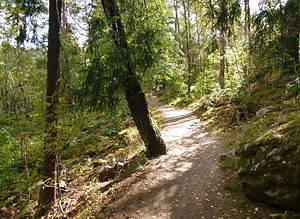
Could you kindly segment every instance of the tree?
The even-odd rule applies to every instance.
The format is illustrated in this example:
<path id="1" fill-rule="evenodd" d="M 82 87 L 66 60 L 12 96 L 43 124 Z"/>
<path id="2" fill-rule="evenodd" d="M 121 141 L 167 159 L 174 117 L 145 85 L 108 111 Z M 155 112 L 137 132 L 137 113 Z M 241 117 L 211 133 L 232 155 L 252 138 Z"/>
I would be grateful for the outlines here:
<path id="1" fill-rule="evenodd" d="M 244 31 L 246 39 L 248 43 L 249 45 L 250 43 L 250 28 L 251 23 L 250 19 L 251 19 L 250 11 L 250 7 L 249 0 L 244 0 L 244 11 L 245 15 L 244 20 Z"/>
<path id="2" fill-rule="evenodd" d="M 274 76 L 276 73 L 280 75 L 281 81 L 285 83 L 285 79 L 289 81 L 290 77 L 294 77 L 299 67 L 299 18 L 300 20 L 299 11 L 299 1 L 295 0 L 288 0 L 285 5 L 281 5 L 281 1 L 273 1 L 263 2 L 260 13 L 256 15 L 254 20 L 255 28 L 253 35 L 255 40 L 252 44 L 251 48 L 251 52 L 256 55 L 254 61 L 256 61 L 256 73 L 252 79 L 259 79 L 268 74 Z M 263 63 L 259 61 L 263 59 Z"/>
<path id="3" fill-rule="evenodd" d="M 232 31 L 231 29 L 236 19 L 239 17 L 240 13 L 240 6 L 239 1 L 233 0 L 217 0 L 214 7 L 212 0 L 209 0 L 209 3 L 211 18 L 217 22 L 214 26 L 217 31 L 218 29 L 219 35 L 219 49 L 220 53 L 219 74 L 219 84 L 221 89 L 225 89 L 225 69 L 226 57 L 225 59 L 226 51 L 226 39 L 231 35 Z"/>
<path id="4" fill-rule="evenodd" d="M 155 122 L 152 118 L 149 111 L 147 102 L 137 76 L 134 71 L 132 66 L 131 55 L 128 49 L 128 45 L 124 29 L 118 9 L 116 2 L 113 0 L 102 0 L 102 4 L 107 20 L 110 24 L 113 31 L 113 37 L 114 45 L 118 51 L 124 68 L 119 71 L 125 71 L 124 88 L 126 100 L 130 109 L 131 114 L 135 123 L 144 142 L 147 149 L 147 157 L 155 157 L 166 153 L 166 146 L 162 138 L 158 128 Z"/>
<path id="5" fill-rule="evenodd" d="M 225 64 L 226 60 L 225 56 L 226 52 L 225 48 L 226 46 L 226 31 L 224 26 L 223 25 L 220 29 L 220 38 L 219 42 L 220 58 L 219 78 L 219 84 L 221 89 L 224 89 L 225 87 Z M 223 2 L 222 5 L 224 4 Z"/>
<path id="6" fill-rule="evenodd" d="M 56 175 L 57 157 L 58 135 L 57 125 L 58 121 L 58 114 L 59 92 L 60 68 L 60 51 L 61 53 L 60 36 L 61 13 L 62 1 L 60 0 L 49 0 L 49 29 L 48 33 L 47 74 L 47 81 L 46 104 L 47 102 L 45 117 L 46 115 L 46 131 L 47 135 L 44 142 L 45 146 L 43 166 L 43 176 L 45 181 L 45 185 L 40 189 L 39 206 L 41 209 L 39 213 L 42 215 L 45 214 L 48 209 L 55 200 L 56 186 Z"/>
<path id="7" fill-rule="evenodd" d="M 187 78 L 188 76 L 187 83 L 188 88 L 187 92 L 190 93 L 191 89 L 192 79 L 192 62 L 193 62 L 192 58 L 191 40 L 191 36 L 190 13 L 190 0 L 188 0 L 186 4 L 185 1 L 182 1 L 184 17 L 185 33 L 185 37 L 186 49 L 185 54 L 186 52 L 187 66 Z"/>

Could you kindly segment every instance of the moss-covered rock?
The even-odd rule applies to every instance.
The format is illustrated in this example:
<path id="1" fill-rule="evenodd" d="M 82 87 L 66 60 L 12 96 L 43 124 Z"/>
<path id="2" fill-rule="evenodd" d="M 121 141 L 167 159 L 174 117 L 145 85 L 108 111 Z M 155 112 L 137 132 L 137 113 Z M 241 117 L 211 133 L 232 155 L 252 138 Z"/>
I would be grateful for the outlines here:
<path id="1" fill-rule="evenodd" d="M 287 115 L 282 118 L 276 123 L 259 133 L 255 137 L 248 139 L 248 143 L 244 143 L 237 148 L 236 153 L 238 160 L 238 174 L 246 193 L 253 199 L 282 207 L 288 209 L 300 210 L 300 112 L 295 112 Z"/>

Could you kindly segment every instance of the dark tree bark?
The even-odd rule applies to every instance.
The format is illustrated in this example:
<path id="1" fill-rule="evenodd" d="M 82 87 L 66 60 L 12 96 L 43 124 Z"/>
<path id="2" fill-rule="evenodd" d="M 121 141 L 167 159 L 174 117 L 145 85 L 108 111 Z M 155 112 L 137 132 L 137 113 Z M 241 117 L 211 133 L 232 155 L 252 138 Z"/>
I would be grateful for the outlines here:
<path id="1" fill-rule="evenodd" d="M 219 84 L 221 89 L 224 89 L 225 87 L 225 66 L 226 60 L 225 56 L 226 52 L 225 47 L 226 49 L 226 40 L 225 40 L 227 29 L 228 31 L 228 24 L 226 20 L 224 20 L 219 24 L 220 38 L 219 44 L 220 58 L 219 77 Z M 223 0 L 221 1 L 219 1 L 220 11 L 220 17 L 223 13 L 224 16 L 226 13 L 226 5 L 228 2 Z"/>
<path id="2" fill-rule="evenodd" d="M 116 49 L 119 51 L 125 66 L 126 66 L 126 77 L 124 81 L 125 87 L 125 92 L 126 100 L 130 109 L 133 119 L 145 144 L 147 151 L 147 157 L 155 157 L 161 155 L 166 154 L 166 146 L 162 138 L 158 128 L 151 116 L 148 109 L 148 105 L 146 99 L 139 82 L 137 76 L 133 70 L 129 52 L 128 51 L 128 44 L 126 38 L 125 32 L 122 23 L 116 2 L 113 0 L 102 0 L 102 5 L 106 16 L 108 21 L 111 25 L 111 27 L 115 34 L 114 34 L 113 38 Z"/>
<path id="3" fill-rule="evenodd" d="M 225 42 L 225 32 L 224 28 L 221 28 L 220 33 L 220 41 L 219 45 L 220 53 L 220 61 L 219 78 L 219 84 L 221 89 L 224 89 L 225 87 Z"/>
<path id="4" fill-rule="evenodd" d="M 55 200 L 55 191 L 56 189 L 55 182 L 57 159 L 57 141 L 58 133 L 57 129 L 58 115 L 57 108 L 59 100 L 59 90 L 60 68 L 60 52 L 61 48 L 60 43 L 60 34 L 61 12 L 61 0 L 49 0 L 49 30 L 48 34 L 47 73 L 47 85 L 46 100 L 47 104 L 45 116 L 46 116 L 46 129 L 47 135 L 45 139 L 43 169 L 43 176 L 45 181 L 45 185 L 41 188 L 40 193 L 39 199 L 40 215 L 44 215 Z"/>

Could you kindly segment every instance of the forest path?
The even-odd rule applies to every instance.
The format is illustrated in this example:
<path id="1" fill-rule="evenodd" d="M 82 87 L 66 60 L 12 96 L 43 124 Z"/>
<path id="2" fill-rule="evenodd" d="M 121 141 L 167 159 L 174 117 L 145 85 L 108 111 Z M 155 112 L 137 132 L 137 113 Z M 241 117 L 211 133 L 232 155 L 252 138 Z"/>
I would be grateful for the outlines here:
<path id="1" fill-rule="evenodd" d="M 220 168 L 218 164 L 219 156 L 226 151 L 225 147 L 205 130 L 200 120 L 190 111 L 179 109 L 164 104 L 155 99 L 150 99 L 149 104 L 156 109 L 160 110 L 164 115 L 163 137 L 168 147 L 167 155 L 162 156 L 151 161 L 142 171 L 132 175 L 115 191 L 116 197 L 105 211 L 105 218 L 114 218 L 118 219 L 125 218 L 146 219 L 151 218 L 174 219 L 223 218 L 234 218 L 238 219 L 259 218 L 267 218 L 274 209 L 268 209 L 265 205 L 251 202 L 245 197 L 228 192 L 222 187 L 226 178 L 225 174 Z"/>

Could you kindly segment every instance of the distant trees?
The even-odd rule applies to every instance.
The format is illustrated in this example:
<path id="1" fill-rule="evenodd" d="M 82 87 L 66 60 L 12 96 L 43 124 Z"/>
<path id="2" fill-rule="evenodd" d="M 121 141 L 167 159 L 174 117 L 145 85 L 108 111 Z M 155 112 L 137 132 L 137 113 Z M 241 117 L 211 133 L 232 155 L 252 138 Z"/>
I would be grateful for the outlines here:
<path id="1" fill-rule="evenodd" d="M 35 63 L 44 58 L 41 50 L 35 48 L 25 49 L 23 44 L 28 41 L 36 42 L 37 36 L 37 30 L 36 23 L 37 17 L 44 9 L 43 1 L 37 0 L 29 0 L 27 1 L 0 1 L 0 11 L 1 21 L 0 28 L 0 36 L 1 40 L 0 45 L 0 109 L 8 115 L 16 115 L 24 113 L 27 113 L 33 109 L 38 99 L 41 95 L 42 91 L 37 92 L 43 84 L 36 81 L 43 76 L 41 76 L 43 71 Z"/>
<path id="2" fill-rule="evenodd" d="M 299 68 L 299 44 L 300 22 L 300 4 L 298 0 L 288 0 L 283 10 L 283 14 L 284 18 L 283 23 L 284 29 L 284 36 L 285 50 L 289 57 L 286 60 L 284 64 L 284 68 L 289 69 L 289 72 L 296 73 Z"/>
<path id="3" fill-rule="evenodd" d="M 251 49 L 253 57 L 255 56 L 254 64 L 256 67 L 256 71 L 253 75 L 256 80 L 261 78 L 268 74 L 274 77 L 279 75 L 286 79 L 294 77 L 299 67 L 299 1 L 290 0 L 284 5 L 277 1 L 263 2 L 261 10 L 254 18 L 254 26 L 252 47 Z"/>

